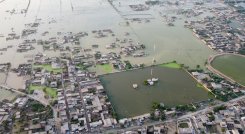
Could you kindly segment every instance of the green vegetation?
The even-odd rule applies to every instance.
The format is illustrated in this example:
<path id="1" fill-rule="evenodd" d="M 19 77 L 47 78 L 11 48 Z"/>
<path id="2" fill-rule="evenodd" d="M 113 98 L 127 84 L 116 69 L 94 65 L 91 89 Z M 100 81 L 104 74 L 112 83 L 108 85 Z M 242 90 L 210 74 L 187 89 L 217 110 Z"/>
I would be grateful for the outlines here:
<path id="1" fill-rule="evenodd" d="M 220 106 L 218 106 L 214 108 L 213 109 L 214 112 L 219 112 L 221 110 L 225 110 L 226 108 L 226 106 L 222 105 Z"/>
<path id="2" fill-rule="evenodd" d="M 81 70 L 87 70 L 87 68 L 91 67 L 88 65 L 84 65 L 84 63 L 82 63 L 75 66 Z"/>
<path id="3" fill-rule="evenodd" d="M 31 101 L 33 102 L 30 102 L 30 105 L 33 112 L 41 112 L 45 110 L 45 106 L 44 106 L 41 104 L 35 101 Z"/>
<path id="4" fill-rule="evenodd" d="M 235 93 L 230 90 L 232 89 L 228 89 L 224 88 L 221 92 L 221 90 L 217 90 L 216 88 L 216 90 L 212 90 L 212 91 L 216 96 L 215 95 L 216 99 L 218 99 L 225 102 L 238 97 L 239 96 L 241 96 L 245 94 L 241 92 L 239 92 Z"/>
<path id="5" fill-rule="evenodd" d="M 74 119 L 72 116 L 71 121 L 71 123 L 75 124 L 79 123 L 79 120 L 78 119 Z"/>
<path id="6" fill-rule="evenodd" d="M 216 69 L 228 76 L 232 78 L 234 80 L 241 84 L 245 85 L 245 73 L 244 69 L 245 65 L 245 58 L 241 56 L 231 55 L 221 55 L 223 56 L 216 57 L 212 63 L 212 66 Z"/>
<path id="7" fill-rule="evenodd" d="M 118 120 L 119 120 L 117 113 L 113 110 L 112 115 L 112 117 Z"/>
<path id="8" fill-rule="evenodd" d="M 195 85 L 199 88 L 204 88 L 202 84 L 198 83 Z"/>
<path id="9" fill-rule="evenodd" d="M 33 68 L 41 68 L 47 70 L 49 72 L 57 73 L 61 73 L 62 72 L 62 68 L 58 68 L 56 69 L 57 68 L 52 68 L 52 66 L 48 64 L 44 65 L 34 65 Z"/>
<path id="10" fill-rule="evenodd" d="M 129 70 L 133 68 L 130 62 L 128 61 L 124 61 L 126 65 L 125 66 L 126 70 Z"/>
<path id="11" fill-rule="evenodd" d="M 146 80 L 142 83 L 144 83 L 144 85 L 149 85 L 148 81 Z"/>
<path id="12" fill-rule="evenodd" d="M 181 65 L 177 63 L 175 62 L 177 61 L 172 61 L 174 62 L 166 63 L 160 65 L 158 66 L 171 68 L 177 69 L 180 69 L 181 67 Z"/>
<path id="13" fill-rule="evenodd" d="M 166 117 L 165 113 L 166 107 L 157 102 L 153 102 L 152 104 L 151 119 L 154 120 L 160 120 L 158 119 L 165 120 L 166 118 Z M 156 111 L 159 112 L 159 115 L 156 115 L 155 113 Z"/>
<path id="14" fill-rule="evenodd" d="M 215 74 L 211 73 L 210 76 L 213 80 L 215 83 L 219 83 L 225 79 L 223 78 L 222 78 L 219 76 Z"/>
<path id="15" fill-rule="evenodd" d="M 245 48 L 241 49 L 239 51 L 240 54 L 245 55 Z"/>
<path id="16" fill-rule="evenodd" d="M 208 133 L 218 133 L 217 127 L 214 125 L 205 125 Z"/>
<path id="17" fill-rule="evenodd" d="M 209 121 L 214 121 L 215 119 L 215 117 L 213 113 L 211 112 L 209 113 L 208 114 Z"/>
<path id="18" fill-rule="evenodd" d="M 184 112 L 191 111 L 195 111 L 196 109 L 193 105 L 189 104 L 190 105 L 180 105 L 176 106 L 176 110 L 179 111 Z"/>
<path id="19" fill-rule="evenodd" d="M 25 127 L 31 125 L 35 125 L 40 123 L 44 120 L 51 119 L 53 118 L 53 112 L 51 107 L 49 106 L 42 105 L 40 102 L 33 100 L 29 100 L 26 105 L 25 108 L 20 109 L 20 118 L 16 119 L 18 118 L 13 119 L 13 133 L 20 134 L 26 134 L 27 132 L 28 131 L 24 130 Z M 31 115 L 28 115 L 29 114 Z"/>
<path id="20" fill-rule="evenodd" d="M 86 70 L 87 68 L 86 67 L 82 65 L 78 65 L 77 67 L 81 70 Z"/>
<path id="21" fill-rule="evenodd" d="M 113 68 L 111 64 L 106 64 L 102 65 L 96 65 L 97 67 L 102 68 L 102 70 L 106 73 L 111 73 L 113 70 Z"/>
<path id="22" fill-rule="evenodd" d="M 189 127 L 188 123 L 183 123 L 185 122 L 181 123 L 178 125 L 180 128 L 188 128 Z"/>
<path id="23" fill-rule="evenodd" d="M 96 89 L 94 88 L 92 88 L 87 91 L 90 93 L 94 93 L 92 94 L 96 93 Z"/>
<path id="24" fill-rule="evenodd" d="M 161 105 L 161 104 L 157 102 L 153 102 L 152 104 L 152 108 L 153 110 L 157 109 L 161 111 L 167 110 L 166 109 L 166 107 Z"/>
<path id="25" fill-rule="evenodd" d="M 43 92 L 47 95 L 48 95 L 53 98 L 56 98 L 57 96 L 57 91 L 55 89 L 43 86 L 38 86 L 30 85 L 29 88 L 28 87 L 30 93 L 31 93 L 35 90 L 43 90 Z"/>
<path id="26" fill-rule="evenodd" d="M 15 92 L 10 91 L 3 89 L 1 89 L 0 92 L 0 101 L 2 101 L 6 99 L 6 100 L 10 100 L 10 101 L 14 99 L 17 95 Z"/>

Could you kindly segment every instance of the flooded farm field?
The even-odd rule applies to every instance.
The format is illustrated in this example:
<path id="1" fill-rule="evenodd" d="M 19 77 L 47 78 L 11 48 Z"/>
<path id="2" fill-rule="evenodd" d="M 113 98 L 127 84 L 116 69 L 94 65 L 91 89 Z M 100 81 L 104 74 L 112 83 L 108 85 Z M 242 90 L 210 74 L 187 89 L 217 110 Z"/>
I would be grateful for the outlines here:
<path id="1" fill-rule="evenodd" d="M 109 98 L 113 105 L 120 118 L 127 117 L 137 116 L 142 114 L 149 113 L 151 108 L 152 102 L 161 102 L 168 106 L 173 106 L 181 104 L 186 104 L 200 101 L 209 99 L 208 93 L 206 90 L 197 86 L 197 83 L 188 73 L 181 69 L 176 69 L 158 66 L 154 66 L 153 69 L 153 74 L 151 77 L 151 67 L 146 68 L 137 70 L 130 71 L 104 75 L 100 77 L 109 97 Z M 157 84 L 153 86 L 149 86 L 143 85 L 144 81 L 152 77 L 159 78 L 159 80 Z M 133 89 L 133 84 L 137 84 L 140 86 L 136 89 Z"/>
<path id="2" fill-rule="evenodd" d="M 0 84 L 4 84 L 6 80 L 6 74 L 4 73 L 0 73 Z"/>
<path id="3" fill-rule="evenodd" d="M 218 70 L 229 77 L 230 77 L 237 82 L 243 85 L 245 85 L 245 57 L 241 56 L 233 55 L 222 55 L 217 57 L 213 60 L 211 65 L 216 69 Z"/>
<path id="4" fill-rule="evenodd" d="M 112 52 L 118 52 L 121 50 L 115 49 L 111 50 L 105 49 L 106 45 L 113 43 L 116 38 L 123 39 L 125 38 L 125 32 L 131 34 L 127 38 L 133 40 L 135 43 L 140 42 L 147 46 L 145 51 L 148 56 L 138 58 L 122 56 L 123 60 L 129 60 L 134 64 L 138 64 L 143 63 L 147 65 L 151 64 L 153 56 L 155 58 L 157 63 L 169 62 L 175 60 L 193 68 L 197 65 L 204 66 L 204 63 L 208 56 L 214 52 L 207 47 L 204 43 L 196 38 L 192 33 L 190 29 L 184 27 L 184 20 L 186 19 L 190 20 L 195 18 L 189 19 L 175 13 L 179 9 L 175 7 L 152 7 L 148 10 L 142 12 L 132 11 L 128 5 L 141 3 L 142 1 L 127 1 L 116 0 L 111 3 L 107 0 L 92 0 L 88 1 L 72 0 L 41 0 L 37 1 L 27 0 L 8 0 L 0 3 L 0 23 L 1 35 L 0 40 L 1 44 L 0 48 L 8 48 L 6 53 L 5 50 L 0 57 L 3 63 L 10 61 L 15 68 L 19 63 L 24 63 L 33 58 L 33 54 L 40 52 L 44 52 L 48 57 L 59 56 L 61 51 L 44 51 L 42 46 L 34 44 L 33 47 L 36 49 L 21 53 L 15 52 L 18 48 L 17 44 L 21 44 L 25 40 L 29 39 L 42 40 L 46 40 L 52 38 L 56 38 L 58 41 L 62 38 L 56 34 L 58 33 L 64 35 L 68 33 L 88 32 L 88 36 L 79 40 L 81 47 L 85 49 L 90 48 L 94 44 L 98 44 L 99 48 L 85 54 L 92 54 L 96 51 L 100 51 L 104 53 Z M 20 35 L 27 29 L 29 23 L 38 23 L 37 27 L 31 28 L 36 30 L 36 33 L 23 37 L 21 35 L 20 39 L 6 41 L 5 39 L 11 32 Z M 114 32 L 115 36 L 109 36 L 105 38 L 95 38 L 91 32 L 94 30 L 101 30 L 103 29 L 110 29 Z M 166 23 L 159 12 L 164 13 L 168 13 L 170 17 L 174 16 L 177 17 L 173 27 L 166 25 Z M 134 21 L 135 18 L 146 18 L 146 23 L 144 20 L 140 21 Z M 156 50 L 155 52 L 152 45 L 156 45 Z M 183 8 L 188 8 L 188 4 L 187 5 Z"/>
<path id="5" fill-rule="evenodd" d="M 6 99 L 7 100 L 12 101 L 17 95 L 17 93 L 13 92 L 0 88 L 0 102 Z"/>

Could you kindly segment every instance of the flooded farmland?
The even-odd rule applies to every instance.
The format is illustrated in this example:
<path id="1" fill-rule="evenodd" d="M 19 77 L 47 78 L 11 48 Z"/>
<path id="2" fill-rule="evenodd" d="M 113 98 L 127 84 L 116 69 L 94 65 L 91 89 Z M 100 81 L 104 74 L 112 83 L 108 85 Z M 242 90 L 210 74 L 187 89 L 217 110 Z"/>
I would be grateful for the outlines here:
<path id="1" fill-rule="evenodd" d="M 236 5 L 232 6 L 228 0 L 0 0 L 0 113 L 0 133 L 9 133 L 13 132 L 24 133 L 93 133 L 203 133 L 243 132 L 242 119 L 243 112 L 241 108 L 245 106 L 244 78 L 245 74 L 244 68 L 245 62 L 243 57 L 230 56 L 244 54 L 245 50 L 244 42 L 245 38 L 245 16 Z M 232 128 L 230 124 L 235 124 Z"/>
<path id="2" fill-rule="evenodd" d="M 127 117 L 132 117 L 138 115 L 144 114 L 150 112 L 152 102 L 161 102 L 168 106 L 173 106 L 181 104 L 187 104 L 204 100 L 206 100 L 209 98 L 208 93 L 206 90 L 197 86 L 197 82 L 188 74 L 184 70 L 180 69 L 175 69 L 157 66 L 153 68 L 153 77 L 159 78 L 159 82 L 153 86 L 144 86 L 144 81 L 152 77 L 151 74 L 151 67 L 148 68 L 131 71 L 105 75 L 101 76 L 102 83 L 103 83 L 110 99 L 114 107 L 120 118 Z M 133 84 L 137 84 L 140 86 L 136 89 L 133 89 Z"/>
<path id="3" fill-rule="evenodd" d="M 230 55 L 223 55 L 215 58 L 212 63 L 212 66 L 216 69 L 223 73 L 229 77 L 230 77 L 234 80 L 243 85 L 245 85 L 245 58 L 244 56 Z"/>
<path id="4" fill-rule="evenodd" d="M 7 100 L 12 101 L 14 98 L 15 100 L 15 98 L 18 94 L 14 92 L 11 92 L 11 91 L 0 88 L 0 102 L 6 99 Z"/>
<path id="5" fill-rule="evenodd" d="M 6 80 L 6 74 L 4 73 L 0 73 L 0 84 L 4 84 Z"/>
<path id="6" fill-rule="evenodd" d="M 129 4 L 137 4 L 142 1 L 115 1 L 111 4 L 106 0 L 92 0 L 88 1 L 68 0 L 41 0 L 37 1 L 27 0 L 22 1 L 18 0 L 7 0 L 0 3 L 0 15 L 2 16 L 0 19 L 1 24 L 0 26 L 1 32 L 0 34 L 6 37 L 10 33 L 15 33 L 19 36 L 26 28 L 26 24 L 33 23 L 38 23 L 39 25 L 35 29 L 37 33 L 16 40 L 6 41 L 5 38 L 0 38 L 1 46 L 3 48 L 10 46 L 13 48 L 8 48 L 7 53 L 5 51 L 0 57 L 2 62 L 6 62 L 10 61 L 13 65 L 13 67 L 32 59 L 34 53 L 44 52 L 42 46 L 38 45 L 32 45 L 35 49 L 22 53 L 16 53 L 17 45 L 18 44 L 27 39 L 45 40 L 54 37 L 59 40 L 57 33 L 63 34 L 68 32 L 88 32 L 89 36 L 79 40 L 82 48 L 91 48 L 91 45 L 95 44 L 99 44 L 99 48 L 90 52 L 99 51 L 106 52 L 111 51 L 104 48 L 105 46 L 111 43 L 115 40 L 115 37 L 109 37 L 101 39 L 97 39 L 90 35 L 93 30 L 110 29 L 113 31 L 117 38 L 123 38 L 125 33 L 125 32 L 130 33 L 130 38 L 135 42 L 139 42 L 146 45 L 146 49 L 147 57 L 142 58 L 122 57 L 126 60 L 130 60 L 132 63 L 137 64 L 143 63 L 148 65 L 152 63 L 152 58 L 155 57 L 157 63 L 169 62 L 175 60 L 193 68 L 197 65 L 201 65 L 202 68 L 208 55 L 215 53 L 206 46 L 192 34 L 191 30 L 184 27 L 184 19 L 188 19 L 181 15 L 177 15 L 176 12 L 179 9 L 175 7 L 171 8 L 163 7 L 153 7 L 146 11 L 140 13 L 129 9 Z M 159 12 L 165 12 L 172 16 L 178 17 L 173 27 L 167 26 L 163 19 L 159 14 Z M 58 51 L 45 51 L 45 54 L 50 57 L 59 56 L 60 52 Z M 133 21 L 133 18 L 140 18 L 146 18 L 147 22 L 141 21 Z M 153 45 L 156 45 L 156 51 L 153 50 Z M 49 33 L 45 36 L 41 35 L 46 32 Z M 125 24 L 129 21 L 129 25 Z M 116 52 L 120 50 L 112 50 Z M 188 5 L 184 8 L 188 8 Z"/>
<path id="7" fill-rule="evenodd" d="M 145 11 L 137 12 L 131 5 L 141 4 L 143 1 L 138 0 L 134 1 L 124 0 L 126 1 L 118 0 L 113 1 L 103 0 L 91 0 L 87 1 L 75 0 L 39 0 L 35 1 L 29 0 L 7 0 L 0 3 L 0 13 L 1 17 L 0 34 L 1 49 L 0 62 L 2 63 L 11 62 L 11 66 L 16 68 L 20 63 L 26 63 L 33 60 L 34 55 L 38 53 L 43 53 L 48 57 L 60 56 L 62 52 L 61 47 L 65 48 L 70 47 L 71 51 L 75 47 L 79 46 L 84 49 L 84 54 L 89 55 L 94 55 L 94 53 L 99 51 L 103 54 L 113 52 L 120 53 L 122 47 L 128 44 L 129 42 L 117 44 L 116 40 L 129 41 L 134 44 L 145 44 L 145 51 L 139 51 L 145 53 L 145 57 L 136 57 L 121 55 L 122 60 L 128 60 L 133 64 L 140 64 L 151 65 L 153 58 L 157 64 L 175 61 L 182 63 L 191 68 L 195 68 L 198 64 L 203 68 L 206 60 L 210 54 L 216 53 L 209 48 L 192 33 L 192 31 L 184 26 L 187 19 L 189 21 L 199 19 L 194 17 L 188 17 L 178 14 L 178 10 L 192 8 L 191 2 L 183 4 L 183 6 L 167 5 L 150 6 Z M 127 88 L 121 91 L 135 95 L 139 94 L 139 100 L 147 95 L 156 96 L 157 101 L 162 101 L 169 105 L 174 105 L 180 103 L 188 103 L 194 100 L 201 100 L 206 98 L 206 92 L 202 90 L 194 90 L 198 93 L 193 92 L 193 95 L 189 96 L 189 90 L 193 89 L 197 89 L 196 84 L 191 78 L 182 71 L 178 70 L 167 69 L 159 70 L 161 68 L 155 68 L 160 72 L 164 72 L 161 80 L 168 81 L 170 85 L 164 84 L 160 82 L 164 88 L 159 90 L 157 86 L 150 89 L 142 87 L 137 91 Z M 149 106 L 153 100 L 150 96 L 148 100 L 143 101 L 140 111 L 126 112 L 121 113 L 122 116 L 131 116 L 143 113 L 149 111 Z M 180 84 L 186 80 L 191 82 L 187 84 L 186 91 L 179 87 L 172 87 L 174 91 L 167 90 L 171 86 L 176 84 L 171 83 L 176 76 L 170 76 L 171 73 L 175 73 L 181 76 L 179 80 Z M 23 82 L 13 75 L 7 79 L 7 84 L 15 88 L 23 88 Z M 84 37 L 78 39 L 77 44 L 68 42 L 64 45 L 62 41 L 66 37 L 72 36 L 77 33 L 86 33 Z M 90 69 L 100 74 L 106 74 L 113 69 L 107 68 L 94 67 Z M 102 30 L 112 31 L 103 38 L 98 38 L 95 31 L 104 31 Z M 183 96 L 176 100 L 167 98 L 180 90 Z M 30 46 L 30 50 L 23 52 L 17 52 L 19 48 L 24 43 Z M 51 44 L 47 51 L 44 45 L 40 45 L 39 41 Z M 116 42 L 116 48 L 111 49 L 107 49 L 108 44 L 112 44 Z M 117 88 L 111 92 L 112 100 L 118 96 L 112 92 L 118 92 Z M 117 81 L 124 81 L 129 73 L 123 72 L 124 76 Z M 168 25 L 167 18 L 173 18 L 175 21 Z M 142 73 L 140 78 L 146 78 L 149 73 Z M 10 83 L 15 80 L 20 81 L 15 84 Z M 98 46 L 96 49 L 91 46 L 96 44 Z M 133 83 L 127 83 L 129 87 L 131 87 Z M 13 34 L 15 39 L 10 38 Z M 53 44 L 49 42 L 56 40 Z M 156 90 L 156 92 L 149 92 L 152 90 Z M 114 78 L 114 74 L 109 76 Z M 204 94 L 198 94 L 203 91 Z M 85 49 L 90 50 L 85 52 Z"/>

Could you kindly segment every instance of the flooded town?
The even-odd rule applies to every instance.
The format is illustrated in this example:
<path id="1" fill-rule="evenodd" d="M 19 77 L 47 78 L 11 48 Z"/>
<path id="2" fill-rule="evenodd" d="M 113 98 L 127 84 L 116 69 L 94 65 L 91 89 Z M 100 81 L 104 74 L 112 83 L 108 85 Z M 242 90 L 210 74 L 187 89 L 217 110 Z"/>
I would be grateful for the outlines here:
<path id="1" fill-rule="evenodd" d="M 91 0 L 87 1 L 81 0 L 0 0 L 0 133 L 7 134 L 115 134 L 239 134 L 245 133 L 245 0 L 239 0 Z"/>

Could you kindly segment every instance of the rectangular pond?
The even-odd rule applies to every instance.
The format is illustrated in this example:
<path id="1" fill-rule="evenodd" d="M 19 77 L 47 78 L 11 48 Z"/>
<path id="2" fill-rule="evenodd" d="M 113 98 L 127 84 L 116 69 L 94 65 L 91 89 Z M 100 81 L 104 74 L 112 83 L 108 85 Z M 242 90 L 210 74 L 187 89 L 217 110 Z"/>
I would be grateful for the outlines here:
<path id="1" fill-rule="evenodd" d="M 112 103 L 115 110 L 120 118 L 137 116 L 142 114 L 149 113 L 151 109 L 152 102 L 161 102 L 168 106 L 173 106 L 181 104 L 186 104 L 199 101 L 206 100 L 209 98 L 208 93 L 206 90 L 197 86 L 197 82 L 186 72 L 182 69 L 176 69 L 164 67 L 156 66 L 137 70 L 123 72 L 105 75 L 101 76 L 100 78 L 106 90 L 110 100 Z M 144 81 L 152 77 L 159 78 L 158 83 L 153 86 L 149 86 L 143 85 Z M 135 90 L 132 85 L 137 83 L 139 87 Z M 153 76 L 151 76 L 151 68 L 153 71 Z"/>

